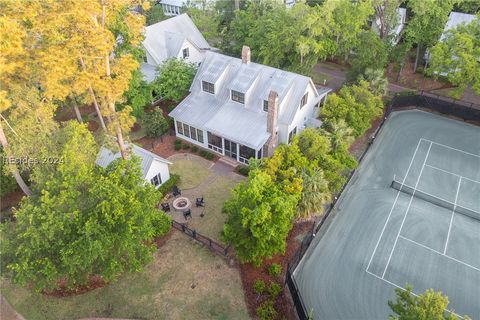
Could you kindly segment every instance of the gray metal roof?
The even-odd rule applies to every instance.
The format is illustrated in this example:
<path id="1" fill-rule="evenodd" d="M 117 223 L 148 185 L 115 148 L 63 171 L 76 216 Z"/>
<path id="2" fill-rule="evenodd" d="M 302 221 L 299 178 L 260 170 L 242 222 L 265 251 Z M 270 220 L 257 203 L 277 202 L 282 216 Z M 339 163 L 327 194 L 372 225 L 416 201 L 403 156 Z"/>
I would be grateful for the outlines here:
<path id="1" fill-rule="evenodd" d="M 444 28 L 444 30 L 440 38 L 440 41 L 444 40 L 448 31 L 455 28 L 456 27 L 461 24 L 468 24 L 472 22 L 475 18 L 476 16 L 472 14 L 469 14 L 457 12 L 451 12 L 449 16 L 448 20 Z"/>
<path id="2" fill-rule="evenodd" d="M 179 104 L 169 115 L 180 121 L 198 128 L 206 128 L 210 131 L 251 147 L 256 147 L 258 143 L 265 142 L 269 135 L 266 131 L 266 114 L 263 110 L 263 101 L 268 99 L 268 95 L 272 89 L 279 94 L 279 123 L 290 125 L 299 109 L 301 99 L 307 87 L 311 86 L 315 97 L 309 97 L 310 103 L 317 103 L 330 89 L 323 91 L 320 95 L 309 77 L 251 62 L 244 65 L 240 59 L 208 51 L 198 70 L 190 89 L 190 95 Z M 250 90 L 244 105 L 231 101 L 230 94 L 231 89 L 245 93 Z M 202 91 L 202 81 L 210 82 L 215 84 L 215 94 L 210 94 Z"/>
<path id="3" fill-rule="evenodd" d="M 185 40 L 189 41 L 198 48 L 208 50 L 212 49 L 201 33 L 187 14 L 182 14 L 149 26 L 145 27 L 145 38 L 142 44 L 147 52 L 151 55 L 158 65 L 159 64 L 168 58 L 175 57 L 178 55 L 182 45 Z"/>
<path id="4" fill-rule="evenodd" d="M 146 82 L 150 83 L 154 81 L 156 76 L 156 66 L 150 64 L 144 63 L 142 63 L 140 67 L 140 70 L 143 76 L 143 78 Z"/>
<path id="5" fill-rule="evenodd" d="M 131 152 L 141 158 L 141 170 L 144 179 L 147 174 L 153 161 L 156 160 L 167 164 L 171 164 L 171 162 L 157 155 L 134 144 L 131 144 L 132 148 Z M 100 166 L 105 168 L 113 161 L 121 157 L 120 152 L 115 152 L 108 149 L 102 146 L 99 152 L 96 160 L 96 164 Z"/>

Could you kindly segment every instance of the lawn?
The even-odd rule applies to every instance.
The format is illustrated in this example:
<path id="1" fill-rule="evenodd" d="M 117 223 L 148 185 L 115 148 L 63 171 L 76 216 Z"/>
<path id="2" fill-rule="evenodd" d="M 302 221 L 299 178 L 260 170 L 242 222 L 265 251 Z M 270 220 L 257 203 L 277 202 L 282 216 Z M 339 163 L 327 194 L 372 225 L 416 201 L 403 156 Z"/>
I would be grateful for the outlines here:
<path id="1" fill-rule="evenodd" d="M 322 85 L 330 81 L 330 76 L 324 73 L 317 71 L 313 70 L 310 75 L 310 76 L 315 84 L 319 84 Z"/>
<path id="2" fill-rule="evenodd" d="M 198 156 L 191 155 L 187 154 L 177 154 L 169 158 L 169 160 L 174 163 L 170 167 L 170 172 L 172 173 L 179 174 L 181 178 L 179 185 L 180 189 L 190 189 L 196 187 L 209 176 L 212 172 L 210 168 L 213 164 L 213 163 Z"/>
<path id="3" fill-rule="evenodd" d="M 239 183 L 244 177 L 234 174 L 228 176 L 220 175 L 215 178 L 203 191 L 203 195 L 205 200 L 204 218 L 192 219 L 189 223 L 189 227 L 195 229 L 200 233 L 220 242 L 222 241 L 221 235 L 226 218 L 226 214 L 222 213 L 223 203 L 230 197 L 232 188 Z"/>
<path id="4" fill-rule="evenodd" d="M 237 269 L 229 267 L 224 259 L 214 254 L 191 239 L 177 231 L 173 231 L 172 237 L 156 252 L 154 261 L 141 272 L 122 276 L 118 281 L 108 286 L 75 297 L 59 298 L 45 296 L 11 284 L 9 281 L 2 279 L 2 293 L 14 308 L 27 319 L 75 319 L 85 317 L 116 317 L 136 319 L 249 319 L 243 294 L 240 276 Z"/>

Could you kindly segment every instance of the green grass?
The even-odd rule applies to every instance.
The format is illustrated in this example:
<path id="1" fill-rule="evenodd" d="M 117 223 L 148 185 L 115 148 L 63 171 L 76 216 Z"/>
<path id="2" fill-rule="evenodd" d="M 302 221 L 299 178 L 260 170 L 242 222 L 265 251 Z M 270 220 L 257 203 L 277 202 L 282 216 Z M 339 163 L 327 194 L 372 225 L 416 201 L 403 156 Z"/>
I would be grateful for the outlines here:
<path id="1" fill-rule="evenodd" d="M 209 176 L 211 172 L 210 167 L 212 163 L 196 156 L 193 160 L 186 158 L 175 158 L 170 160 L 174 163 L 170 167 L 170 172 L 175 173 L 180 175 L 180 182 L 179 187 L 182 189 L 190 189 L 196 187 L 204 180 Z"/>
<path id="2" fill-rule="evenodd" d="M 237 175 L 233 176 L 219 176 L 202 192 L 205 200 L 205 216 L 196 221 L 196 219 L 191 222 L 190 227 L 196 229 L 199 233 L 221 242 L 221 235 L 224 223 L 226 219 L 226 215 L 222 212 L 223 204 L 231 195 L 231 191 L 235 185 L 236 185 L 244 178 L 240 176 Z"/>
<path id="3" fill-rule="evenodd" d="M 107 286 L 78 296 L 63 298 L 48 297 L 12 284 L 8 280 L 2 279 L 2 294 L 18 312 L 28 319 L 74 319 L 86 317 L 115 317 L 139 319 L 249 319 L 243 295 L 241 280 L 237 269 L 229 267 L 223 259 L 179 232 L 174 232 L 173 236 L 156 252 L 154 261 L 145 267 L 144 271 L 122 276 L 118 281 Z"/>
<path id="4" fill-rule="evenodd" d="M 323 85 L 325 80 L 326 83 L 327 82 L 330 80 L 330 76 L 321 72 L 318 72 L 312 71 L 310 76 L 315 84 L 318 84 Z"/>

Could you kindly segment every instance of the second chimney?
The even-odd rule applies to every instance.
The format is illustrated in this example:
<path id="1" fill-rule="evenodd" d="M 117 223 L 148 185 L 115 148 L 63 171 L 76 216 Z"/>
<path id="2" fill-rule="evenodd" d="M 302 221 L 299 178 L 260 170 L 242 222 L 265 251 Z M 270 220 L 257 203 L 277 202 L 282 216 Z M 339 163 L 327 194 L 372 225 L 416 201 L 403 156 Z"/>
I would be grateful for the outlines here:
<path id="1" fill-rule="evenodd" d="M 278 93 L 274 91 L 270 91 L 268 98 L 268 103 L 267 126 L 267 132 L 270 133 L 270 137 L 267 142 L 267 156 L 272 156 L 274 151 L 278 144 L 277 124 L 278 114 Z"/>
<path id="2" fill-rule="evenodd" d="M 242 48 L 242 52 L 241 56 L 242 60 L 242 63 L 247 64 L 251 62 L 251 54 L 250 47 L 244 45 Z"/>

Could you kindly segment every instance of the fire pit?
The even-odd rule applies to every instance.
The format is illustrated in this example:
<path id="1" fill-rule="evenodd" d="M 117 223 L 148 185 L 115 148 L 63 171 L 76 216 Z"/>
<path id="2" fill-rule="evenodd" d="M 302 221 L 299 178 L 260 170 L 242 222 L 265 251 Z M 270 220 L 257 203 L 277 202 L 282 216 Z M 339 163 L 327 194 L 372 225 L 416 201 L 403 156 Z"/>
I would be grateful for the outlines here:
<path id="1" fill-rule="evenodd" d="M 174 209 L 178 210 L 182 210 L 189 209 L 191 205 L 191 203 L 189 199 L 185 197 L 180 197 L 174 200 L 172 206 L 173 204 Z"/>

